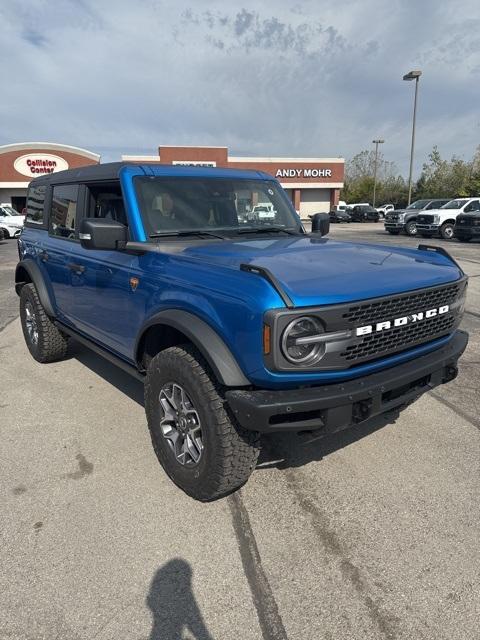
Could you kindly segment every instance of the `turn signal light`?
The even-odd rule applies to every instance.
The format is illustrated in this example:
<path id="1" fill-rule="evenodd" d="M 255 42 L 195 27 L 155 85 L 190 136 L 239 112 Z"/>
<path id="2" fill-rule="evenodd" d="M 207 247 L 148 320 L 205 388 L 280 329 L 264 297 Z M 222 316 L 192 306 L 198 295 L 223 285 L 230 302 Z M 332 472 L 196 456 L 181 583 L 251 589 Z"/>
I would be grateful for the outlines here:
<path id="1" fill-rule="evenodd" d="M 265 324 L 264 323 L 263 330 L 263 351 L 264 355 L 269 355 L 271 352 L 271 329 L 269 325 Z"/>

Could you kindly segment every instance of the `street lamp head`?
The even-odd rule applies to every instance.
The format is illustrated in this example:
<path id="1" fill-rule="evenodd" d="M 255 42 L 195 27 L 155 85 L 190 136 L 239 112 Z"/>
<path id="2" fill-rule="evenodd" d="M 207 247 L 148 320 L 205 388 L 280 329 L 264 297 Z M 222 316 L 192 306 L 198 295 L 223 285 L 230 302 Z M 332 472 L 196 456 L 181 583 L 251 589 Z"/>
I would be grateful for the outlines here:
<path id="1" fill-rule="evenodd" d="M 373 144 L 380 144 L 384 143 L 384 140 L 382 139 L 377 139 L 372 141 Z"/>
<path id="2" fill-rule="evenodd" d="M 422 71 L 418 70 L 413 70 L 403 76 L 403 80 L 405 81 L 418 80 L 418 78 L 422 75 Z"/>

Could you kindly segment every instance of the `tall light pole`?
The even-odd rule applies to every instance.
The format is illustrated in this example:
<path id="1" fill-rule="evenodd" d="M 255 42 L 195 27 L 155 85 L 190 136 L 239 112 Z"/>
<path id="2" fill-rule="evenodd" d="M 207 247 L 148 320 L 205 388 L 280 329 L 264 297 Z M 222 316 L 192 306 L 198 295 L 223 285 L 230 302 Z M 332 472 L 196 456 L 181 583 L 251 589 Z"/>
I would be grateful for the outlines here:
<path id="1" fill-rule="evenodd" d="M 408 202 L 409 206 L 411 202 L 412 180 L 413 160 L 414 154 L 415 132 L 416 117 L 417 101 L 418 87 L 419 79 L 422 74 L 421 70 L 413 70 L 403 76 L 403 81 L 408 81 L 415 80 L 414 108 L 413 113 L 413 123 L 412 130 L 411 147 L 410 160 L 409 179 Z"/>
<path id="2" fill-rule="evenodd" d="M 378 156 L 378 145 L 384 143 L 384 139 L 376 139 L 372 141 L 375 146 L 375 151 L 374 172 L 374 179 L 373 198 L 373 202 L 372 206 L 375 207 L 376 195 L 377 170 Z"/>

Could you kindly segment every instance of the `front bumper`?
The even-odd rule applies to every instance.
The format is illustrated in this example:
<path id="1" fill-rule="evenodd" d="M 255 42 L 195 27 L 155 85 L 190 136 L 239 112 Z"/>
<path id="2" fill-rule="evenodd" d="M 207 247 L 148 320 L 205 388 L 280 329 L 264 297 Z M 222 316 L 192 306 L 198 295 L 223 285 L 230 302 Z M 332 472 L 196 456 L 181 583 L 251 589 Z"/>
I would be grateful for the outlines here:
<path id="1" fill-rule="evenodd" d="M 384 223 L 385 229 L 400 230 L 401 230 L 405 227 L 404 223 L 396 221 L 385 221 Z"/>
<path id="2" fill-rule="evenodd" d="M 456 225 L 454 232 L 454 236 L 458 238 L 462 238 L 466 237 L 471 238 L 480 236 L 480 226 L 464 227 L 457 227 Z"/>
<path id="3" fill-rule="evenodd" d="M 440 229 L 440 225 L 430 224 L 422 224 L 417 222 L 416 227 L 419 232 L 437 233 Z"/>
<path id="4" fill-rule="evenodd" d="M 468 342 L 468 333 L 456 330 L 447 345 L 428 354 L 394 367 L 349 382 L 289 390 L 231 390 L 226 392 L 226 399 L 237 420 L 245 429 L 266 432 L 322 429 L 326 434 L 338 431 L 390 410 L 416 398 L 437 386 L 455 378 L 457 374 L 457 361 L 464 351 Z"/>

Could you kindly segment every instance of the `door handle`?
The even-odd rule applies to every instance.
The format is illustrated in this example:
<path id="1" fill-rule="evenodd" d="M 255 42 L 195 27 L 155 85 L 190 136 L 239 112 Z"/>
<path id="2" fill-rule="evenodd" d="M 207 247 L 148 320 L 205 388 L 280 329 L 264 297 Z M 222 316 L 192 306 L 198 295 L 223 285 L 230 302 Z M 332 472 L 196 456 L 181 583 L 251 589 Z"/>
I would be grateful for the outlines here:
<path id="1" fill-rule="evenodd" d="M 44 262 L 48 261 L 49 257 L 49 255 L 45 250 L 41 252 L 40 252 L 39 256 L 42 261 Z"/>
<path id="2" fill-rule="evenodd" d="M 85 266 L 74 263 L 70 263 L 66 266 L 68 266 L 68 270 L 69 269 L 77 274 L 81 274 L 85 272 Z"/>

